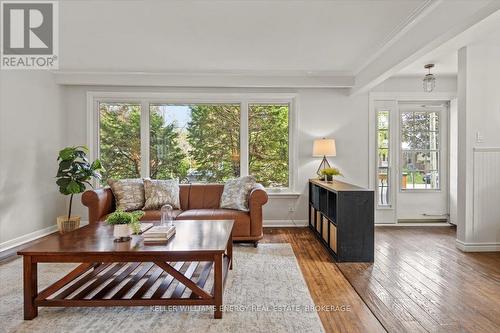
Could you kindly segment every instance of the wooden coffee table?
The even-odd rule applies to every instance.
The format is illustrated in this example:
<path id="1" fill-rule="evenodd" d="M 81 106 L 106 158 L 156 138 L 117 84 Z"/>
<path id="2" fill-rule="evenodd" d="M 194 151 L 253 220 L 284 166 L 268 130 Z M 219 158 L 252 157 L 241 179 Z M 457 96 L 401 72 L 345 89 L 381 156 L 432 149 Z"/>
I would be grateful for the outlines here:
<path id="1" fill-rule="evenodd" d="M 113 242 L 112 227 L 104 223 L 91 224 L 64 235 L 54 235 L 43 241 L 17 253 L 23 256 L 24 276 L 24 320 L 31 320 L 37 316 L 39 306 L 68 307 L 175 305 L 214 305 L 214 318 L 222 318 L 223 287 L 229 269 L 232 269 L 232 220 L 206 221 L 185 221 L 176 221 L 176 235 L 163 245 L 143 245 L 142 236 L 133 235 L 131 241 L 120 243 Z M 37 263 L 81 263 L 75 269 L 42 291 L 38 293 L 37 278 Z M 213 270 L 213 286 L 206 285 Z M 173 292 L 168 292 L 168 298 L 164 296 L 168 288 Z M 172 284 L 175 280 L 179 281 L 175 288 Z M 136 289 L 133 294 L 129 291 Z"/>

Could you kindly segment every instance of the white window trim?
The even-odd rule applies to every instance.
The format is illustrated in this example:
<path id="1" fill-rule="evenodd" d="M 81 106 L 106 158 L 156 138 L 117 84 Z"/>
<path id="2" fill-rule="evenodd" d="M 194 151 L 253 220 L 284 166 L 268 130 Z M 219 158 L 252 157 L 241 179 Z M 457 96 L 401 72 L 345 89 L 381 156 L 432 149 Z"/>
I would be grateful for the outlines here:
<path id="1" fill-rule="evenodd" d="M 89 155 L 93 160 L 99 157 L 99 127 L 98 102 L 123 102 L 141 104 L 141 110 L 149 110 L 149 103 L 182 104 L 213 103 L 231 103 L 241 105 L 240 122 L 240 176 L 248 175 L 248 166 L 249 156 L 248 145 L 249 141 L 248 130 L 248 105 L 253 103 L 260 104 L 289 104 L 289 186 L 285 188 L 272 188 L 266 189 L 271 196 L 297 196 L 296 187 L 298 176 L 297 170 L 298 162 L 298 151 L 296 142 L 297 136 L 297 119 L 298 99 L 297 94 L 281 93 L 187 93 L 137 92 L 87 91 L 87 145 L 89 149 Z M 141 130 L 141 177 L 147 177 L 149 173 L 149 131 Z M 141 112 L 141 128 L 149 129 L 149 112 Z"/>

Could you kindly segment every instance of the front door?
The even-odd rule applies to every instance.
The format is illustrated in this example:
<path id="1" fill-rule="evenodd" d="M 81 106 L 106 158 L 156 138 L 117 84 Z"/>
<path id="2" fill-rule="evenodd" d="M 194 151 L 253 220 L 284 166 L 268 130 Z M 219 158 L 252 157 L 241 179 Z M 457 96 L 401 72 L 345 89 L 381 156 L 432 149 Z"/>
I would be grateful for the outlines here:
<path id="1" fill-rule="evenodd" d="M 434 221 L 447 220 L 448 216 L 448 164 L 447 143 L 448 102 L 399 102 L 398 137 L 397 181 L 398 187 L 396 191 L 397 215 L 398 222 L 414 222 L 420 220 Z"/>

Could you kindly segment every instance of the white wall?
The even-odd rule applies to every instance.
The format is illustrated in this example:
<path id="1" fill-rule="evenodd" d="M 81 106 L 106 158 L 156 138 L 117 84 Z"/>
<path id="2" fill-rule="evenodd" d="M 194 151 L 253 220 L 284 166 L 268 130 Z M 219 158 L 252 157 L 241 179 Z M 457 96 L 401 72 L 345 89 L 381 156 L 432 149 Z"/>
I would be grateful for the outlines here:
<path id="1" fill-rule="evenodd" d="M 458 102 L 456 98 L 450 102 L 449 117 L 449 187 L 449 222 L 456 225 L 457 224 L 458 214 L 457 198 L 458 190 L 458 158 L 457 154 L 458 152 Z"/>
<path id="2" fill-rule="evenodd" d="M 233 68 L 244 70 L 305 70 L 330 63 L 331 57 L 322 55 L 319 62 L 316 55 L 302 52 L 316 49 L 303 46 L 325 42 L 314 37 L 319 35 L 307 32 L 311 24 L 290 24 L 289 15 L 280 15 L 286 25 L 273 33 L 264 25 L 259 24 L 259 34 L 244 28 L 241 20 L 248 20 L 248 12 L 239 10 L 234 20 L 239 23 L 236 30 L 227 29 L 227 22 L 223 20 L 200 22 L 194 19 L 207 13 L 202 8 L 199 16 L 183 9 L 183 17 L 173 15 L 175 6 L 186 9 L 182 3 L 144 6 L 142 2 L 125 1 L 117 8 L 113 2 L 66 1 L 60 3 L 60 70 L 91 71 L 149 71 L 153 72 L 229 70 Z M 82 86 L 57 86 L 48 72 L 2 72 L 0 80 L 1 87 L 0 182 L 0 243 L 54 225 L 55 217 L 65 211 L 65 199 L 58 194 L 54 181 L 57 151 L 63 146 L 86 143 L 86 91 L 98 88 Z M 349 96 L 344 89 L 265 89 L 266 92 L 297 92 L 299 101 L 298 110 L 298 182 L 296 190 L 302 194 L 298 199 L 273 198 L 265 208 L 265 218 L 279 225 L 292 219 L 302 223 L 307 219 L 307 179 L 313 176 L 320 161 L 311 157 L 312 142 L 314 138 L 326 136 L 337 139 L 338 156 L 331 159 L 332 164 L 339 167 L 345 176 L 344 180 L 362 186 L 368 186 L 368 94 Z M 397 78 L 389 80 L 377 87 L 376 91 L 421 91 L 421 78 Z M 217 91 L 227 92 L 231 89 L 189 89 L 133 87 L 100 87 L 101 90 L 162 91 Z M 256 35 L 273 52 L 262 52 L 250 43 Z M 319 7 L 311 17 L 322 16 L 321 24 L 340 22 L 320 13 L 327 13 Z M 289 13 L 304 19 L 302 6 L 309 6 L 304 3 Z M 227 12 L 210 9 L 212 15 L 228 18 Z M 453 83 L 447 86 L 438 82 L 437 90 L 451 91 Z M 238 38 L 238 47 L 226 48 L 234 38 Z M 342 43 L 330 43 L 331 53 Z M 295 206 L 296 213 L 288 213 L 289 204 Z M 85 212 L 80 206 L 75 210 L 85 217 Z M 360 34 L 368 41 L 370 32 Z M 259 7 L 251 10 L 265 15 Z M 296 33 L 300 33 L 301 42 L 297 44 Z M 281 5 L 274 4 L 275 9 L 281 10 Z M 208 24 L 214 24 L 210 30 L 206 30 Z M 248 36 L 238 34 L 243 29 Z M 290 31 L 300 26 L 300 31 Z M 354 54 L 364 54 L 355 50 Z"/>
<path id="3" fill-rule="evenodd" d="M 300 71 L 325 65 L 316 61 L 318 53 L 289 52 L 293 49 L 315 50 L 304 46 L 318 43 L 307 30 L 314 25 L 307 24 L 300 28 L 302 42 L 297 44 L 295 33 L 289 29 L 297 26 L 283 16 L 286 28 L 281 27 L 278 35 L 269 35 L 266 27 L 259 24 L 260 33 L 246 29 L 241 20 L 248 20 L 248 12 L 233 8 L 239 13 L 234 19 L 239 23 L 237 31 L 227 30 L 227 21 L 200 22 L 194 19 L 207 13 L 203 8 L 198 16 L 186 10 L 184 4 L 154 4 L 161 7 L 126 1 L 119 8 L 112 2 L 65 1 L 60 3 L 60 70 L 91 71 L 149 71 L 153 72 L 186 71 L 190 72 L 239 69 L 244 71 L 291 70 Z M 55 85 L 53 74 L 47 72 L 19 71 L 11 72 L 1 71 L 0 159 L 0 249 L 53 229 L 56 216 L 66 212 L 66 199 L 60 195 L 54 182 L 57 151 L 63 146 L 86 143 L 86 91 L 97 87 L 72 87 Z M 307 179 L 313 176 L 320 161 L 311 157 L 312 140 L 317 137 L 330 136 L 337 138 L 338 156 L 330 160 L 343 171 L 346 180 L 362 186 L 367 186 L 367 94 L 349 98 L 345 90 L 310 89 L 292 90 L 273 89 L 264 91 L 296 91 L 299 95 L 298 131 L 299 161 L 296 167 L 299 179 L 296 190 L 302 194 L 298 199 L 273 198 L 265 208 L 265 218 L 280 224 L 287 223 L 291 218 L 303 224 L 306 219 L 307 194 L 306 189 Z M 274 51 L 263 53 L 250 42 L 256 36 Z M 155 90 L 147 87 L 136 88 L 102 87 L 103 90 Z M 290 10 L 292 15 L 304 17 L 300 6 L 309 6 L 305 3 Z M 322 16 L 324 25 L 338 21 Z M 176 6 L 183 12 L 183 17 L 173 14 Z M 265 15 L 259 6 L 251 4 L 253 10 Z M 75 212 L 85 217 L 85 212 L 80 205 Z M 213 11 L 211 15 L 229 17 L 222 12 Z M 294 214 L 287 211 L 291 204 L 298 210 Z M 229 41 L 236 38 L 238 43 L 238 50 Z M 174 88 L 154 89 L 166 91 L 180 91 Z M 242 29 L 248 35 L 246 39 L 239 33 Z M 320 56 L 329 63 L 331 57 Z M 356 49 L 352 54 L 364 54 Z M 214 24 L 207 31 L 207 23 Z M 193 88 L 185 91 L 206 90 Z M 364 32 L 362 37 L 371 40 Z M 194 21 L 188 24 L 184 18 Z M 353 57 L 349 55 L 346 60 L 351 61 Z M 317 13 L 325 12 L 318 8 Z M 133 21 L 132 25 L 123 23 Z M 332 53 L 336 46 L 331 46 Z"/>
<path id="4" fill-rule="evenodd" d="M 500 191 L 494 191 L 500 187 L 499 167 L 492 165 L 486 168 L 475 165 L 475 148 L 500 148 L 500 61 L 500 45 L 482 44 L 472 44 L 459 50 L 459 56 L 458 123 L 458 131 L 459 135 L 458 148 L 458 217 L 457 246 L 464 251 L 500 250 L 500 208 L 498 204 L 500 200 Z M 477 202 L 484 204 L 478 212 Z M 487 183 L 478 181 L 487 178 Z M 485 204 L 485 199 L 490 201 Z"/>
<path id="5" fill-rule="evenodd" d="M 425 72 L 420 76 L 395 76 L 383 82 L 374 88 L 371 92 L 423 92 L 423 87 L 422 82 Z M 457 77 L 453 75 L 439 76 L 439 74 L 436 78 L 436 86 L 434 92 L 457 92 Z"/>
<path id="6" fill-rule="evenodd" d="M 124 91 L 137 92 L 148 91 L 206 93 L 264 92 L 289 93 L 297 94 L 297 121 L 298 165 L 294 166 L 298 174 L 298 180 L 295 191 L 300 193 L 299 198 L 288 198 L 272 197 L 264 210 L 264 217 L 269 225 L 282 225 L 305 224 L 307 217 L 307 180 L 314 176 L 321 159 L 312 158 L 312 143 L 315 138 L 326 137 L 334 137 L 337 141 L 337 156 L 330 159 L 333 164 L 341 169 L 344 175 L 342 180 L 363 186 L 368 186 L 367 152 L 368 128 L 368 99 L 366 94 L 350 98 L 345 89 L 253 89 L 163 88 L 136 87 L 65 86 L 63 92 L 63 104 L 68 113 L 68 118 L 66 130 L 69 145 L 87 144 L 86 103 L 86 91 Z M 86 213 L 84 207 L 78 204 L 75 211 L 86 218 Z M 297 210 L 293 213 L 288 212 L 290 205 Z"/>
<path id="7" fill-rule="evenodd" d="M 56 216 L 65 213 L 65 204 L 63 196 L 59 194 L 54 179 L 57 169 L 56 159 L 58 150 L 64 145 L 64 135 L 65 117 L 60 105 L 60 87 L 55 84 L 51 73 L 40 71 L 0 71 L 0 251 L 17 242 L 15 238 L 35 236 L 53 230 Z"/>

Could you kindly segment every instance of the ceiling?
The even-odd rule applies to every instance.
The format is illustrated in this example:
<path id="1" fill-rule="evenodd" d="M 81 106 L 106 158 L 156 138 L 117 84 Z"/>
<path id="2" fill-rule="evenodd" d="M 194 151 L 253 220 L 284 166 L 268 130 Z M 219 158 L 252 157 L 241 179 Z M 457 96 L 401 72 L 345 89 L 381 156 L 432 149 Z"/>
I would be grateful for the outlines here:
<path id="1" fill-rule="evenodd" d="M 264 72 L 297 71 L 312 75 L 351 74 L 356 72 L 418 13 L 429 4 L 429 0 L 321 1 L 312 0 L 306 1 L 283 0 L 253 1 L 196 1 L 192 0 L 176 1 L 91 1 L 76 0 L 60 2 L 60 41 L 61 55 L 60 62 L 62 69 L 149 71 L 260 71 Z"/>
<path id="2" fill-rule="evenodd" d="M 458 70 L 458 54 L 456 51 L 444 50 L 441 52 L 434 52 L 423 57 L 416 62 L 407 67 L 394 76 L 413 76 L 418 75 L 423 76 L 428 73 L 428 70 L 423 67 L 427 64 L 435 64 L 435 68 L 431 69 L 431 73 L 438 75 L 456 75 Z"/>
<path id="3" fill-rule="evenodd" d="M 420 58 L 415 62 L 398 72 L 395 76 L 406 76 L 423 75 L 428 72 L 424 68 L 425 64 L 434 63 L 435 67 L 431 72 L 440 75 L 456 75 L 458 71 L 458 50 L 462 47 L 472 44 L 483 43 L 500 45 L 500 11 L 497 11 L 483 20 L 448 41 Z"/>

